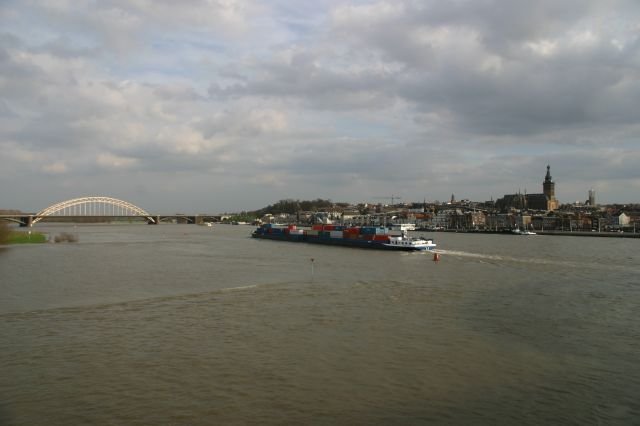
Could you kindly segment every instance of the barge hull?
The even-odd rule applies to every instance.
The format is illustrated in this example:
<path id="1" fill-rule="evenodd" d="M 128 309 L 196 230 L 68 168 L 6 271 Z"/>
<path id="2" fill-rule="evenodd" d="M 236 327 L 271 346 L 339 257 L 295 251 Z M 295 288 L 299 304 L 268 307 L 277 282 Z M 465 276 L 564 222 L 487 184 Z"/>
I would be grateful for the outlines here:
<path id="1" fill-rule="evenodd" d="M 420 250 L 410 247 L 391 247 L 386 245 L 381 241 L 338 238 L 325 238 L 307 235 L 270 234 L 266 234 L 252 233 L 253 238 L 265 239 L 277 241 L 292 242 L 305 242 L 313 244 L 318 244 L 357 248 L 362 248 L 382 250 L 401 251 L 427 251 L 430 249 Z"/>

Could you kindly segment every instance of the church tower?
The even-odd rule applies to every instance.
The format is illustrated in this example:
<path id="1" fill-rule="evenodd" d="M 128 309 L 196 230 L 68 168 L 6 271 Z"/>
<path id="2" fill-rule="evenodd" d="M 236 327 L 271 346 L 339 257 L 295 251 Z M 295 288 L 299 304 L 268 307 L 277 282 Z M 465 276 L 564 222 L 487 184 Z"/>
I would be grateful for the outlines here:
<path id="1" fill-rule="evenodd" d="M 550 174 L 550 167 L 551 166 L 547 165 L 547 170 L 545 178 L 543 184 L 543 191 L 544 195 L 546 195 L 549 200 L 551 200 L 555 199 L 555 183 L 554 183 Z"/>
<path id="2" fill-rule="evenodd" d="M 551 166 L 547 165 L 547 170 L 545 178 L 543 184 L 543 192 L 547 200 L 547 210 L 552 211 L 558 208 L 559 203 L 555 196 L 555 184 L 551 176 L 550 171 L 550 167 Z"/>

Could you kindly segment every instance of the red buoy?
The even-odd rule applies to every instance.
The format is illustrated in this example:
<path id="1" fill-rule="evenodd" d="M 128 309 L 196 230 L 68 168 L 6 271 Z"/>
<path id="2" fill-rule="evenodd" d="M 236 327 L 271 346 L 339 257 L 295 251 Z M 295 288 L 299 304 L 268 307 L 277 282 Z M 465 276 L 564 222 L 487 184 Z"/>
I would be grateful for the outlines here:
<path id="1" fill-rule="evenodd" d="M 434 253 L 433 257 L 433 261 L 437 261 L 436 262 L 440 260 L 440 256 L 439 253 Z"/>

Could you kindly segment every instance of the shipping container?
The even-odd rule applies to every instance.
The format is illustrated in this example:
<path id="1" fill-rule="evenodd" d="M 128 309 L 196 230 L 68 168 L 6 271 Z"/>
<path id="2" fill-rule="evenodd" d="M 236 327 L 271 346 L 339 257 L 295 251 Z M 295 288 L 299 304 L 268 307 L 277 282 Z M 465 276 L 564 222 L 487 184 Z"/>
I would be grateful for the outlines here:
<path id="1" fill-rule="evenodd" d="M 343 238 L 343 231 L 339 230 L 335 230 L 329 232 L 331 238 Z"/>
<path id="2" fill-rule="evenodd" d="M 360 230 L 360 234 L 375 234 L 377 228 L 373 227 L 361 227 Z"/>
<path id="3" fill-rule="evenodd" d="M 380 241 L 383 240 L 388 240 L 388 235 L 380 234 L 362 234 L 358 236 L 359 239 L 371 241 L 372 240 Z"/>
<path id="4" fill-rule="evenodd" d="M 387 234 L 387 229 L 383 227 L 365 227 L 361 228 L 361 234 Z"/>

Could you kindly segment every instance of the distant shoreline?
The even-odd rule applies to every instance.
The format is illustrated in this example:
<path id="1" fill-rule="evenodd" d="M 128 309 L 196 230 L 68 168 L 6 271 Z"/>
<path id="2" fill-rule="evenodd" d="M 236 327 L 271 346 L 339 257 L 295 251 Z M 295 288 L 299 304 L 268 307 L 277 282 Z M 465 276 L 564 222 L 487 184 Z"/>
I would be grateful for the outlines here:
<path id="1" fill-rule="evenodd" d="M 555 230 L 549 231 L 542 231 L 536 230 L 536 235 L 568 236 L 585 237 L 598 237 L 621 238 L 640 238 L 640 233 L 618 232 L 598 232 L 576 231 L 559 231 Z M 510 235 L 519 236 L 508 230 L 501 231 L 479 230 L 456 230 L 452 229 L 446 230 L 436 230 L 438 231 L 422 229 L 418 232 L 439 232 L 460 233 L 483 234 L 489 234 Z"/>

